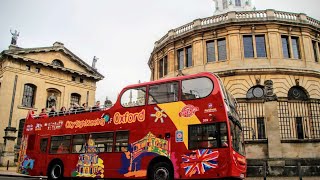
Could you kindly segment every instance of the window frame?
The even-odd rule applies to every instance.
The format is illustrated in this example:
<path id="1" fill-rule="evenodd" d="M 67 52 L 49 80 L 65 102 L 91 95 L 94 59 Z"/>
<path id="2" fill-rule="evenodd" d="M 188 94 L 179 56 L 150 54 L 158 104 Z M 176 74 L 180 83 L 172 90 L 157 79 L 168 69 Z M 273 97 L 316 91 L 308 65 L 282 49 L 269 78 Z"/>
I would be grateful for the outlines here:
<path id="1" fill-rule="evenodd" d="M 206 41 L 206 62 L 208 63 L 212 63 L 217 61 L 217 42 L 215 38 L 214 40 L 212 40 Z M 212 43 L 213 45 L 213 49 L 212 47 L 213 51 L 213 58 L 211 61 L 209 58 L 208 44 L 209 44 Z"/>
<path id="2" fill-rule="evenodd" d="M 148 86 L 147 86 L 143 85 L 145 86 L 140 86 L 128 88 L 123 91 L 123 93 L 121 93 L 120 99 L 120 103 L 121 107 L 126 108 L 132 108 L 139 107 L 147 105 L 147 98 Z M 125 93 L 130 90 L 135 89 L 142 88 L 144 87 L 145 89 L 145 95 L 144 100 L 145 100 L 143 105 L 131 106 L 126 107 L 122 102 L 122 98 Z"/>
<path id="3" fill-rule="evenodd" d="M 29 83 L 28 83 L 24 84 L 24 85 L 22 97 L 22 101 L 21 104 L 23 107 L 34 108 L 36 99 L 37 87 L 36 85 Z M 29 99 L 31 101 L 29 105 L 28 103 Z M 32 92 L 32 96 L 31 94 Z"/>
<path id="4" fill-rule="evenodd" d="M 185 48 L 185 68 L 188 68 L 193 66 L 193 50 L 192 46 L 188 46 L 186 47 Z"/>
<path id="5" fill-rule="evenodd" d="M 70 104 L 73 103 L 75 103 L 74 99 L 76 99 L 73 97 L 78 97 L 79 98 L 77 102 L 76 102 L 80 107 L 81 102 L 80 104 L 81 100 L 81 94 L 75 93 L 71 93 L 70 96 Z"/>
<path id="6" fill-rule="evenodd" d="M 267 41 L 267 35 L 262 33 L 260 34 L 243 34 L 242 37 L 243 53 L 243 57 L 246 59 L 264 59 L 268 58 Z M 252 46 L 253 56 L 251 57 L 246 57 L 245 40 L 244 42 L 245 37 L 251 37 Z M 265 56 L 259 56 L 260 52 L 259 54 L 258 50 L 260 47 L 260 45 L 258 49 L 258 45 L 257 41 L 258 37 L 263 37 L 264 41 L 264 50 Z"/>
<path id="7" fill-rule="evenodd" d="M 285 59 L 298 60 L 302 60 L 303 56 L 301 39 L 299 35 L 291 35 L 281 34 L 281 38 L 282 54 L 282 58 Z M 286 48 L 288 52 L 288 57 L 285 56 L 284 51 L 284 46 L 283 39 L 286 39 L 287 43 Z M 296 40 L 296 46 L 293 45 L 293 41 Z M 298 57 L 295 57 L 297 52 L 297 54 Z M 296 49 L 296 53 L 295 52 Z"/>
<path id="8" fill-rule="evenodd" d="M 164 82 L 162 83 L 152 84 L 148 85 L 147 89 L 147 93 L 146 104 L 144 105 L 152 105 L 161 104 L 173 102 L 176 102 L 180 100 L 180 93 L 179 89 L 182 89 L 180 88 L 181 86 L 181 81 L 177 80 L 173 80 L 173 81 Z M 166 84 L 173 83 L 176 82 L 178 86 L 177 89 L 177 99 L 176 101 L 172 101 L 159 103 L 155 102 L 157 103 L 151 104 L 149 103 L 150 93 L 151 86 L 159 86 L 157 85 Z"/>
<path id="9" fill-rule="evenodd" d="M 228 60 L 228 56 L 227 39 L 226 37 L 220 37 L 222 38 L 217 38 L 217 55 L 218 59 L 217 57 L 217 62 L 223 62 Z M 219 42 L 222 42 L 220 41 L 225 41 L 224 49 L 223 49 L 225 53 L 225 59 L 220 59 L 222 53 L 220 53 L 220 48 L 218 48 L 222 46 L 219 46 Z"/>
<path id="10" fill-rule="evenodd" d="M 128 130 L 122 130 L 118 131 L 114 131 L 114 143 L 113 152 L 118 153 L 123 153 L 123 152 L 122 150 L 121 152 L 121 147 L 125 147 L 120 145 L 121 146 L 118 146 L 119 147 L 120 147 L 119 151 L 116 151 L 117 147 L 117 138 L 117 133 L 126 132 L 128 133 L 128 137 L 126 143 L 127 141 L 127 145 L 126 149 L 128 152 L 128 146 L 130 145 L 129 141 L 130 143 L 130 131 Z"/>

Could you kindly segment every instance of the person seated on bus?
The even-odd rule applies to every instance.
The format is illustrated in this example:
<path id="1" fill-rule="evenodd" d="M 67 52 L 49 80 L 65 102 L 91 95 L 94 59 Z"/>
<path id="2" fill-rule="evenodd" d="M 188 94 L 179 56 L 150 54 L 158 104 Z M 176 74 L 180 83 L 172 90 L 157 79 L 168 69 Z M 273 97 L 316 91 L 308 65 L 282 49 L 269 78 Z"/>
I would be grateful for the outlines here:
<path id="1" fill-rule="evenodd" d="M 49 117 L 46 111 L 46 108 L 42 108 L 41 113 L 39 115 L 40 118 L 48 118 Z"/>
<path id="2" fill-rule="evenodd" d="M 62 106 L 59 112 L 59 115 L 65 115 L 67 112 L 66 107 L 63 106 L 63 108 Z"/>
<path id="3" fill-rule="evenodd" d="M 95 105 L 92 107 L 92 111 L 100 111 L 100 101 L 97 101 Z"/>
<path id="4" fill-rule="evenodd" d="M 57 152 L 58 154 L 65 153 L 67 152 L 67 148 L 64 146 L 63 142 L 61 142 L 58 148 Z"/>

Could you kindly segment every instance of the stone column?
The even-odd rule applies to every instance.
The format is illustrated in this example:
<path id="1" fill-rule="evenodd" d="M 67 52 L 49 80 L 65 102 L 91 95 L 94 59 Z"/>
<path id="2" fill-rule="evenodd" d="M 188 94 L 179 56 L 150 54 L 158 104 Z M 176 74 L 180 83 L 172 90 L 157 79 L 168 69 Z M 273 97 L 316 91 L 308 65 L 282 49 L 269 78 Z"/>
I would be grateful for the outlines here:
<path id="1" fill-rule="evenodd" d="M 0 161 L 0 165 L 3 166 L 7 166 L 8 160 L 9 162 L 9 166 L 15 166 L 14 162 L 15 154 L 14 149 L 16 136 L 15 134 L 17 130 L 15 127 L 8 127 L 5 129 L 5 133 L 6 135 L 4 137 L 5 144 Z"/>

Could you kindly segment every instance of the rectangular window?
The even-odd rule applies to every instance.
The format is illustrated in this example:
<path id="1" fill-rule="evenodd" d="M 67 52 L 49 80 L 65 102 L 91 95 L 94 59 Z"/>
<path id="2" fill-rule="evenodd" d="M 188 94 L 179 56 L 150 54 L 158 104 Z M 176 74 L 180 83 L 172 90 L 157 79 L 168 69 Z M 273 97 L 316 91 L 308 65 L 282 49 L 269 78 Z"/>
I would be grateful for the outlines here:
<path id="1" fill-rule="evenodd" d="M 187 47 L 186 50 L 186 67 L 191 67 L 192 65 L 192 47 L 190 46 L 191 47 Z"/>
<path id="2" fill-rule="evenodd" d="M 163 60 L 162 58 L 159 62 L 159 67 L 158 65 L 159 71 L 159 78 L 162 78 L 163 76 Z"/>
<path id="3" fill-rule="evenodd" d="M 303 126 L 302 117 L 296 117 L 296 126 L 297 138 L 300 139 L 304 139 Z"/>
<path id="4" fill-rule="evenodd" d="M 46 153 L 47 151 L 48 142 L 48 138 L 44 138 L 40 139 L 40 150 L 42 153 Z"/>
<path id="5" fill-rule="evenodd" d="M 167 56 L 165 56 L 164 59 L 164 75 L 165 77 L 168 73 L 168 63 Z"/>
<path id="6" fill-rule="evenodd" d="M 80 83 L 83 83 L 84 81 L 84 79 L 82 78 L 80 78 Z"/>
<path id="7" fill-rule="evenodd" d="M 189 138 L 188 136 L 189 144 L 189 149 L 204 149 L 215 148 L 228 147 L 227 134 L 227 130 L 226 123 L 212 123 L 214 124 L 189 125 L 188 132 L 189 130 Z"/>
<path id="8" fill-rule="evenodd" d="M 218 42 L 218 60 L 221 61 L 225 60 L 227 59 L 226 48 L 226 40 L 224 37 L 223 39 L 219 39 Z"/>
<path id="9" fill-rule="evenodd" d="M 31 66 L 30 65 L 26 65 L 26 70 L 29 71 L 31 70 Z"/>
<path id="10" fill-rule="evenodd" d="M 314 56 L 315 62 L 319 62 L 318 52 L 316 51 L 318 50 L 317 43 L 316 41 L 312 41 L 313 46 Z"/>
<path id="11" fill-rule="evenodd" d="M 239 7 L 241 6 L 241 0 L 235 0 L 235 5 Z"/>
<path id="12" fill-rule="evenodd" d="M 258 139 L 266 139 L 265 130 L 265 128 L 264 117 L 258 117 L 257 120 L 258 135 Z"/>
<path id="13" fill-rule="evenodd" d="M 248 35 L 250 36 L 243 36 L 243 42 L 244 50 L 244 54 L 245 58 L 253 58 L 254 56 L 253 40 L 252 35 Z"/>
<path id="14" fill-rule="evenodd" d="M 290 53 L 290 48 L 288 38 L 288 36 L 281 36 L 282 44 L 283 57 L 286 58 L 291 58 Z"/>
<path id="15" fill-rule="evenodd" d="M 69 153 L 70 151 L 70 146 L 71 136 L 69 135 L 65 136 L 55 136 L 51 137 L 50 153 L 54 154 Z"/>
<path id="16" fill-rule="evenodd" d="M 177 54 L 178 58 L 177 56 L 178 60 L 178 70 L 182 70 L 184 67 L 184 51 L 185 50 L 181 49 L 177 51 Z"/>
<path id="17" fill-rule="evenodd" d="M 76 81 L 76 77 L 74 76 L 72 76 L 72 81 Z"/>
<path id="18" fill-rule="evenodd" d="M 99 152 L 112 152 L 113 147 L 114 133 L 112 132 L 107 132 L 105 133 L 98 133 L 92 134 L 90 139 L 95 143 L 95 149 L 96 147 Z M 128 147 L 128 136 L 126 142 Z M 119 141 L 118 141 L 122 147 L 120 140 Z M 119 133 L 121 132 L 116 132 Z M 124 147 L 124 144 L 123 145 Z"/>
<path id="19" fill-rule="evenodd" d="M 128 146 L 129 136 L 129 132 L 127 131 L 119 131 L 117 132 L 116 133 L 116 139 L 115 148 L 115 152 L 119 152 L 128 151 Z"/>
<path id="20" fill-rule="evenodd" d="M 36 67 L 35 70 L 36 73 L 40 73 L 40 68 Z"/>
<path id="21" fill-rule="evenodd" d="M 174 102 L 178 100 L 178 82 L 172 82 L 168 83 L 165 83 L 157 85 L 154 85 L 150 86 L 149 91 L 149 101 L 148 99 L 149 104 L 159 104 L 163 103 Z"/>
<path id="22" fill-rule="evenodd" d="M 295 59 L 299 59 L 301 58 L 300 53 L 299 38 L 297 37 L 291 37 L 292 47 L 293 56 Z"/>
<path id="23" fill-rule="evenodd" d="M 256 37 L 255 35 L 256 47 L 256 51 L 257 57 L 267 57 L 266 52 L 266 46 L 265 39 L 265 35 L 257 35 Z"/>
<path id="24" fill-rule="evenodd" d="M 228 7 L 228 0 L 223 0 L 223 9 L 227 9 Z"/>
<path id="25" fill-rule="evenodd" d="M 132 107 L 141 106 L 145 105 L 146 87 L 138 87 L 130 89 L 129 89 L 124 92 L 121 97 L 121 105 L 124 107 Z"/>
<path id="26" fill-rule="evenodd" d="M 209 41 L 211 42 L 206 42 L 207 59 L 207 62 L 214 62 L 216 60 L 215 55 L 215 42 L 213 41 Z"/>
<path id="27" fill-rule="evenodd" d="M 78 135 L 74 135 L 72 139 L 72 153 L 85 153 L 85 148 L 87 137 L 88 136 L 84 134 L 80 134 Z"/>

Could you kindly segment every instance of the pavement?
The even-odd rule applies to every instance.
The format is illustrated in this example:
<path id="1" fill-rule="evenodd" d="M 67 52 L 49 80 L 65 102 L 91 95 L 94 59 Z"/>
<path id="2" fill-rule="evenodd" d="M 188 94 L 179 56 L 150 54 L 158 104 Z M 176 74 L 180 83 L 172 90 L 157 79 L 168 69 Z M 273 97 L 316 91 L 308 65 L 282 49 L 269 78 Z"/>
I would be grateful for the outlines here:
<path id="1" fill-rule="evenodd" d="M 46 177 L 40 176 L 34 177 L 33 175 L 33 177 L 26 175 L 15 172 L 17 171 L 17 167 L 9 167 L 7 170 L 7 167 L 0 167 L 0 176 L 14 177 L 21 177 L 28 178 L 32 178 L 47 179 Z M 1 177 L 0 178 L 1 180 Z"/>

